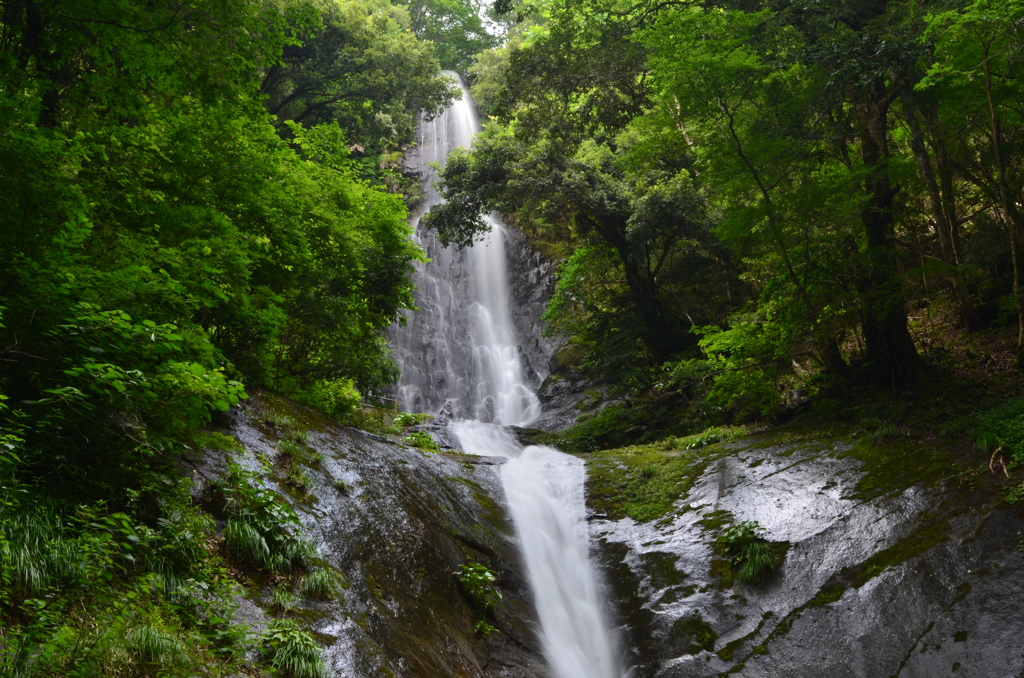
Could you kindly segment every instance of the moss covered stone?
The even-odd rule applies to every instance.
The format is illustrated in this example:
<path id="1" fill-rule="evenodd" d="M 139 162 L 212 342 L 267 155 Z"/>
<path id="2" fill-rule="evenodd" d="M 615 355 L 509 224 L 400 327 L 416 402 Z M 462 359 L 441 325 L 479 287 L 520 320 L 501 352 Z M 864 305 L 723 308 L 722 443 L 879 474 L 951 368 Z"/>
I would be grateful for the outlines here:
<path id="1" fill-rule="evenodd" d="M 680 654 L 696 654 L 702 651 L 713 652 L 718 636 L 713 627 L 704 620 L 699 613 L 679 619 L 672 625 L 669 635 L 671 644 Z"/>

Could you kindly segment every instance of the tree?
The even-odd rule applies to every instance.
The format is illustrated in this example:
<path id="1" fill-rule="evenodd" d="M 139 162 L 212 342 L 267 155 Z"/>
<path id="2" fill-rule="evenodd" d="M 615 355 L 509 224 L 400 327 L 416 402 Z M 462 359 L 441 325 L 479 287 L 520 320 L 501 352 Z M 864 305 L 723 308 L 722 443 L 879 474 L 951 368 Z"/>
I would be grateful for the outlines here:
<path id="1" fill-rule="evenodd" d="M 364 152 L 378 154 L 385 148 L 403 146 L 412 142 L 417 117 L 422 111 L 429 119 L 448 106 L 458 94 L 458 88 L 450 80 L 437 77 L 438 64 L 434 48 L 411 33 L 408 13 L 386 0 L 325 0 L 319 5 L 321 26 L 311 26 L 300 34 L 298 41 L 285 46 L 282 58 L 267 69 L 261 84 L 269 112 L 277 117 L 283 132 L 288 133 L 287 120 L 310 126 L 331 122 L 341 126 L 349 143 L 362 146 Z"/>
<path id="2" fill-rule="evenodd" d="M 290 127 L 290 141 L 282 140 L 261 101 L 260 77 L 317 17 L 300 4 L 259 6 L 240 1 L 170 5 L 70 0 L 4 7 L 0 51 L 0 97 L 10 104 L 0 108 L 0 205 L 6 211 L 0 235 L 0 307 L 7 309 L 0 333 L 0 386 L 21 411 L 0 413 L 0 426 L 25 428 L 26 456 L 34 473 L 84 494 L 109 485 L 108 469 L 121 468 L 120 487 L 138 487 L 150 471 L 174 460 L 174 451 L 211 412 L 236 402 L 242 386 L 273 386 L 297 398 L 332 380 L 372 389 L 395 378 L 384 335 L 400 309 L 411 307 L 411 262 L 422 255 L 410 239 L 403 200 L 359 179 L 338 124 Z"/>
<path id="3" fill-rule="evenodd" d="M 474 55 L 497 44 L 499 38 L 490 32 L 498 27 L 485 24 L 484 14 L 485 4 L 479 0 L 409 0 L 399 3 L 408 10 L 412 28 L 418 38 L 434 42 L 442 68 L 465 73 Z"/>
<path id="4" fill-rule="evenodd" d="M 493 211 L 518 214 L 521 220 L 563 224 L 583 243 L 590 243 L 589 253 L 614 256 L 614 267 L 622 281 L 621 292 L 611 294 L 614 321 L 583 310 L 590 337 L 612 339 L 613 327 L 623 328 L 643 346 L 644 361 L 658 365 L 696 341 L 685 329 L 717 303 L 718 294 L 694 304 L 685 302 L 680 290 L 693 286 L 701 274 L 711 273 L 702 282 L 728 277 L 728 266 L 722 264 L 723 252 L 715 246 L 701 196 L 696 192 L 678 157 L 662 156 L 662 167 L 633 172 L 629 164 L 648 148 L 630 149 L 626 138 L 615 144 L 583 143 L 571 157 L 564 156 L 559 142 L 532 144 L 494 125 L 478 138 L 472 154 L 458 153 L 450 156 L 440 179 L 446 202 L 432 208 L 425 221 L 439 231 L 442 242 L 467 246 L 487 227 L 480 215 Z M 587 277 L 570 273 L 585 263 L 571 258 L 555 305 L 548 317 L 557 324 L 564 315 L 568 326 L 581 328 L 579 311 L 571 308 L 570 298 L 583 292 L 580 285 Z M 629 344 L 622 335 L 614 341 Z"/>
<path id="5" fill-rule="evenodd" d="M 960 130 L 958 145 L 962 150 L 955 158 L 956 170 L 981 192 L 1007 233 L 1013 265 L 1013 302 L 1018 317 L 1017 364 L 1024 364 L 1024 301 L 1021 290 L 1021 238 L 1024 233 L 1024 217 L 1020 205 L 1024 192 L 1024 112 L 1020 105 L 1024 91 L 1024 82 L 1018 75 L 1024 62 L 1024 3 L 1013 0 L 979 0 L 964 7 L 929 16 L 929 35 L 935 42 L 935 50 L 927 77 L 916 86 L 925 95 L 940 96 L 942 103 L 933 114 L 938 149 L 943 159 L 948 158 L 944 140 L 945 132 L 936 121 L 939 115 L 957 122 L 954 128 Z M 957 223 L 954 205 L 947 203 L 950 223 Z M 950 185 L 945 190 L 948 199 L 952 191 Z"/>

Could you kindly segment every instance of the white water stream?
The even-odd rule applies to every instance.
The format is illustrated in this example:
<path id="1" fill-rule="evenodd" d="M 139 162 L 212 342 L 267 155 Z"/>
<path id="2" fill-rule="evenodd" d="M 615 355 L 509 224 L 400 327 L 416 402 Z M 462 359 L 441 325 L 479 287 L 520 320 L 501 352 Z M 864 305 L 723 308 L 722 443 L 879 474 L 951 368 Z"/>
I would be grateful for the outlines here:
<path id="1" fill-rule="evenodd" d="M 463 98 L 433 121 L 420 123 L 419 167 L 427 182 L 424 208 L 416 218 L 416 236 L 433 260 L 417 270 L 418 304 L 422 310 L 410 318 L 408 327 L 397 330 L 396 351 L 403 374 L 398 398 L 404 411 L 436 411 L 445 405 L 461 420 L 451 426 L 464 450 L 471 454 L 509 457 L 500 472 L 537 607 L 544 653 L 556 678 L 619 678 L 624 675 L 618 645 L 606 622 L 596 576 L 589 559 L 584 497 L 585 470 L 581 460 L 549 447 L 519 445 L 502 426 L 526 425 L 540 415 L 540 400 L 524 382 L 515 329 L 511 319 L 503 226 L 496 217 L 486 217 L 493 228 L 488 238 L 460 252 L 441 248 L 431 234 L 420 231 L 419 216 L 441 199 L 430 185 L 435 173 L 428 163 L 442 163 L 455 146 L 468 147 L 479 126 L 468 91 L 463 85 Z"/>
<path id="2" fill-rule="evenodd" d="M 585 469 L 581 460 L 546 446 L 521 447 L 503 427 L 467 420 L 456 423 L 453 428 L 464 450 L 472 454 L 510 457 L 501 470 L 502 481 L 517 533 L 538 612 L 544 653 L 557 678 L 621 678 L 623 671 L 618 645 L 606 622 L 595 573 L 589 559 L 584 494 Z"/>

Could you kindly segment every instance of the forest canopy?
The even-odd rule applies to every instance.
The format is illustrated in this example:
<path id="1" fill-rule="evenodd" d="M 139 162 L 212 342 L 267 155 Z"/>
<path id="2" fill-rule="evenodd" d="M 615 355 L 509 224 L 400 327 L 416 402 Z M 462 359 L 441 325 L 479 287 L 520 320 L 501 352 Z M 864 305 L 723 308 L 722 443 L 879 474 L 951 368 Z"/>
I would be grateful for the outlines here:
<path id="1" fill-rule="evenodd" d="M 397 376 L 387 348 L 387 329 L 412 302 L 411 267 L 424 255 L 409 238 L 408 209 L 419 193 L 416 179 L 402 175 L 401 154 L 413 141 L 417 115 L 434 116 L 460 95 L 452 80 L 441 76 L 436 44 L 417 36 L 409 7 L 384 0 L 23 0 L 0 3 L 0 391 L 0 671 L 5 675 L 138 675 L 150 655 L 117 654 L 131 623 L 207 671 L 239 652 L 217 606 L 228 585 L 221 562 L 201 546 L 213 533 L 211 519 L 191 502 L 178 463 L 190 450 L 210 442 L 204 425 L 257 389 L 268 388 L 337 415 Z M 265 537 L 289 552 L 277 569 L 301 561 L 300 545 L 285 533 L 295 517 L 236 478 Z"/>
<path id="2" fill-rule="evenodd" d="M 454 158 L 441 177 L 448 203 L 435 207 L 427 219 L 448 242 L 467 244 L 486 227 L 477 214 L 499 210 L 562 264 L 555 298 L 548 311 L 549 331 L 569 338 L 565 359 L 609 385 L 676 392 L 737 417 L 771 417 L 800 394 L 839 395 L 859 385 L 901 393 L 920 388 L 936 358 L 921 335 L 920 316 L 941 317 L 952 333 L 1016 324 L 1016 363 L 1024 357 L 1020 248 L 1024 217 L 1024 4 L 1016 0 L 809 4 L 747 1 L 639 2 L 554 0 L 516 6 L 522 22 L 507 45 L 477 56 L 474 87 L 490 120 L 473 151 Z"/>

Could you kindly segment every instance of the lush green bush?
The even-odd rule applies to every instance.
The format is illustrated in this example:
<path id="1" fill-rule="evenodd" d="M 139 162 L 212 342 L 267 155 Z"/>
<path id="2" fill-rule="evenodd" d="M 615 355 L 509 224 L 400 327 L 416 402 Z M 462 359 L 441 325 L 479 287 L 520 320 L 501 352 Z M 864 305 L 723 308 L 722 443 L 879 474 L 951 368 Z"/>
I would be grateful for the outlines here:
<path id="1" fill-rule="evenodd" d="M 360 405 L 361 395 L 356 389 L 351 379 L 322 379 L 313 383 L 307 393 L 300 395 L 298 399 L 305 404 L 333 417 L 343 419 L 349 415 Z"/>
<path id="2" fill-rule="evenodd" d="M 1013 468 L 1024 464 L 1024 397 L 1010 398 L 994 408 L 976 413 L 968 426 L 977 448 L 983 453 L 991 454 L 1001 447 Z"/>
<path id="3" fill-rule="evenodd" d="M 502 598 L 501 592 L 496 589 L 494 585 L 497 580 L 497 574 L 481 563 L 470 562 L 461 565 L 460 571 L 457 575 L 463 587 L 476 605 L 485 610 L 495 608 Z"/>

